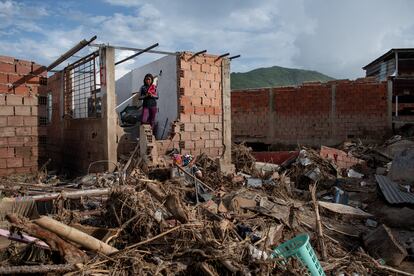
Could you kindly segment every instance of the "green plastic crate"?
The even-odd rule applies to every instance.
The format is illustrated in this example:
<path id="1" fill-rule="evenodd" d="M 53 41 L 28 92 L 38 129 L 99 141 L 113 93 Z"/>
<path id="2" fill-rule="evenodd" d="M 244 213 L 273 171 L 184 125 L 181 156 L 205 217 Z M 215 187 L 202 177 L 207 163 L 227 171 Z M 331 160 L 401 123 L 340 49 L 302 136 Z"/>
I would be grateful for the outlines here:
<path id="1" fill-rule="evenodd" d="M 275 257 L 287 259 L 291 257 L 294 257 L 300 261 L 303 266 L 304 264 L 311 276 L 326 276 L 313 249 L 309 241 L 309 236 L 306 234 L 300 234 L 294 238 L 285 242 L 277 247 L 272 254 L 273 257 Z"/>

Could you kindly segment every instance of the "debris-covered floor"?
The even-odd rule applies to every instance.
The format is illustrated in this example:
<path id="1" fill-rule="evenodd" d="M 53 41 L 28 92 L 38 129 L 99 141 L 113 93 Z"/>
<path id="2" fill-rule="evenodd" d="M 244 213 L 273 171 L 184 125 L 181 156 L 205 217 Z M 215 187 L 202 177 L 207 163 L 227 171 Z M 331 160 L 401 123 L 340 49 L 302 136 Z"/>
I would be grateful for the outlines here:
<path id="1" fill-rule="evenodd" d="M 124 161 L 119 172 L 86 175 L 72 180 L 44 171 L 34 176 L 17 176 L 1 179 L 0 274 L 33 273 L 55 275 L 294 275 L 305 275 L 306 269 L 300 261 L 306 261 L 299 251 L 281 252 L 279 245 L 296 237 L 304 237 L 304 243 L 295 246 L 306 245 L 306 233 L 317 256 L 308 266 L 320 264 L 326 275 L 414 275 L 414 195 L 412 191 L 414 180 L 413 141 L 394 136 L 382 145 L 364 145 L 360 141 L 344 143 L 336 148 L 321 147 L 320 149 L 300 148 L 296 154 L 279 165 L 254 161 L 250 148 L 235 144 L 232 152 L 237 174 L 226 176 L 221 173 L 216 162 L 205 155 L 201 155 L 192 160 L 190 156 L 166 155 L 167 168 L 149 168 L 136 156 Z"/>

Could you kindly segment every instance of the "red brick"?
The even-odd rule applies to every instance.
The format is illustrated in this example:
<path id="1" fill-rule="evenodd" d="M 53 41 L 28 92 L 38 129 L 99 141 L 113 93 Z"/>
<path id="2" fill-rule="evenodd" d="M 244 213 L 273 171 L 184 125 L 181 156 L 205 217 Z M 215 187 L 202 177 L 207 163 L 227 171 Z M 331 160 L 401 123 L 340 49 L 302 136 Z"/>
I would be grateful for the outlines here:
<path id="1" fill-rule="evenodd" d="M 13 168 L 22 167 L 23 165 L 23 159 L 21 158 L 8 158 L 6 162 L 7 162 L 7 168 Z"/>
<path id="2" fill-rule="evenodd" d="M 38 124 L 38 118 L 35 116 L 24 116 L 24 125 L 27 126 L 37 126 Z"/>
<path id="3" fill-rule="evenodd" d="M 179 121 L 183 123 L 188 122 L 192 122 L 191 116 L 194 116 L 191 114 L 192 115 L 188 114 L 180 113 L 179 117 Z M 33 111 L 32 109 L 32 113 L 33 115 Z"/>
<path id="4" fill-rule="evenodd" d="M 29 106 L 15 106 L 14 109 L 15 115 L 30 116 L 31 114 L 31 107 Z"/>
<path id="5" fill-rule="evenodd" d="M 205 130 L 204 128 L 204 124 L 200 124 L 198 123 L 196 124 L 195 125 L 195 131 L 197 132 L 201 132 Z"/>
<path id="6" fill-rule="evenodd" d="M 6 100 L 6 104 L 10 106 L 23 105 L 23 98 L 21 96 L 13 95 L 7 95 Z"/>
<path id="7" fill-rule="evenodd" d="M 200 116 L 200 122 L 203 123 L 208 123 L 209 121 L 209 116 L 207 115 L 202 115 L 204 116 Z"/>
<path id="8" fill-rule="evenodd" d="M 0 168 L 2 169 L 7 168 L 7 164 L 6 159 L 0 159 Z"/>
<path id="9" fill-rule="evenodd" d="M 222 110 L 220 110 L 222 109 L 218 107 L 214 107 L 214 115 L 221 115 Z"/>
<path id="10" fill-rule="evenodd" d="M 190 105 L 181 105 L 180 108 L 180 113 L 189 114 L 195 113 L 194 112 L 194 108 Z"/>
<path id="11" fill-rule="evenodd" d="M 23 116 L 10 116 L 6 118 L 8 119 L 7 120 L 8 126 L 12 127 L 23 126 Z"/>
<path id="12" fill-rule="evenodd" d="M 39 94 L 41 89 L 40 90 L 40 86 L 30 85 L 28 85 L 27 88 L 30 94 L 31 93 L 36 95 Z M 21 95 L 27 95 L 29 94 L 23 91 L 21 91 Z M 18 94 L 17 92 L 16 94 Z"/>
<path id="13" fill-rule="evenodd" d="M 191 132 L 191 140 L 198 140 L 202 139 L 202 133 L 204 132 Z"/>
<path id="14" fill-rule="evenodd" d="M 27 158 L 29 157 L 30 159 L 32 152 L 31 147 L 17 147 L 15 150 L 16 157 L 22 157 Z"/>
<path id="15" fill-rule="evenodd" d="M 4 128 L 0 128 L 0 137 L 11 137 L 15 136 L 15 128 L 13 127 L 2 127 Z"/>
<path id="16" fill-rule="evenodd" d="M 201 116 L 199 115 L 191 114 L 191 120 L 189 120 L 193 123 L 200 123 L 201 121 L 200 117 L 201 119 Z"/>
<path id="17" fill-rule="evenodd" d="M 17 82 L 24 81 L 21 79 L 25 77 L 23 76 L 22 76 L 15 74 L 8 74 L 8 83 L 13 84 Z"/>
<path id="18" fill-rule="evenodd" d="M 184 141 L 184 148 L 187 149 L 193 149 L 195 148 L 195 144 L 194 141 Z"/>
<path id="19" fill-rule="evenodd" d="M 192 89 L 197 88 L 201 88 L 200 81 L 198 80 L 191 79 L 190 82 L 190 86 Z"/>
<path id="20" fill-rule="evenodd" d="M 191 97 L 187 96 L 181 96 L 179 99 L 181 105 L 183 106 L 187 106 L 191 105 Z"/>
<path id="21" fill-rule="evenodd" d="M 8 75 L 3 73 L 0 73 L 0 84 L 7 84 L 8 82 Z"/>
<path id="22" fill-rule="evenodd" d="M 7 117 L 5 116 L 0 116 L 0 127 L 3 127 L 7 126 Z"/>
<path id="23" fill-rule="evenodd" d="M 0 147 L 6 147 L 10 144 L 8 144 L 8 139 L 7 137 L 4 137 L 0 138 Z M 0 129 L 1 131 L 1 127 Z"/>
<path id="24" fill-rule="evenodd" d="M 193 123 L 185 123 L 184 126 L 184 131 L 188 132 L 192 132 L 195 131 L 195 124 Z"/>
<path id="25" fill-rule="evenodd" d="M 32 135 L 32 128 L 30 127 L 17 127 L 16 130 L 16 135 L 19 136 L 28 136 Z"/>
<path id="26" fill-rule="evenodd" d="M 14 148 L 7 147 L 4 147 L 0 148 L 0 158 L 11 158 L 15 157 L 15 153 Z"/>
<path id="27" fill-rule="evenodd" d="M 25 167 L 36 166 L 39 164 L 37 162 L 38 158 L 36 157 L 31 157 L 29 158 L 24 158 L 24 165 Z"/>
<path id="28" fill-rule="evenodd" d="M 17 174 L 28 174 L 32 172 L 31 167 L 18 167 L 20 168 L 16 168 L 15 170 Z"/>
<path id="29" fill-rule="evenodd" d="M 203 140 L 196 140 L 195 143 L 195 148 L 199 149 L 203 149 L 205 145 L 205 141 Z"/>
<path id="30" fill-rule="evenodd" d="M 24 85 L 20 85 L 16 87 L 15 86 L 14 91 L 16 95 L 20 95 L 24 96 L 29 95 L 30 89 L 30 88 Z M 31 91 L 36 94 L 37 94 L 37 89 L 38 88 L 34 88 L 36 91 Z"/>
<path id="31" fill-rule="evenodd" d="M 214 109 L 216 108 L 212 107 L 205 107 L 205 114 L 210 115 L 214 115 L 215 114 Z"/>
<path id="32" fill-rule="evenodd" d="M 195 72 L 199 71 L 197 72 L 201 71 L 201 66 L 200 64 L 192 63 L 191 66 L 191 71 Z"/>
<path id="33" fill-rule="evenodd" d="M 222 147 L 223 145 L 223 141 L 221 140 L 214 140 L 214 146 L 217 147 Z"/>
<path id="34" fill-rule="evenodd" d="M 194 108 L 194 113 L 199 115 L 204 114 L 204 107 L 196 106 Z"/>
<path id="35" fill-rule="evenodd" d="M 216 123 L 219 122 L 219 116 L 217 115 L 210 115 L 209 117 L 209 121 L 212 123 Z"/>
<path id="36" fill-rule="evenodd" d="M 205 64 L 205 63 L 201 65 L 201 71 L 203 72 L 210 73 L 211 69 L 210 70 L 211 66 L 209 64 Z"/>
<path id="37" fill-rule="evenodd" d="M 14 57 L 5 56 L 1 56 L 0 54 L 0 63 L 6 63 L 13 64 L 14 62 Z"/>
<path id="38" fill-rule="evenodd" d="M 6 94 L 7 93 L 11 93 L 13 92 L 12 88 L 11 90 L 7 84 L 0 84 L 0 93 Z"/>
<path id="39" fill-rule="evenodd" d="M 214 147 L 214 141 L 212 140 L 205 140 L 205 146 L 206 148 L 210 148 Z"/>
<path id="40" fill-rule="evenodd" d="M 12 175 L 15 171 L 14 169 L 10 168 L 6 169 L 0 169 L 0 176 L 5 176 Z"/>
<path id="41" fill-rule="evenodd" d="M 219 139 L 220 135 L 218 134 L 221 132 L 217 131 L 211 131 L 209 132 L 210 134 L 210 139 L 213 140 Z"/>
<path id="42" fill-rule="evenodd" d="M 16 65 L 7 63 L 1 62 L 0 63 L 0 72 L 9 73 L 14 73 L 15 71 L 15 66 Z"/>
<path id="43" fill-rule="evenodd" d="M 39 156 L 39 151 L 38 147 L 32 147 L 32 156 Z"/>
<path id="44" fill-rule="evenodd" d="M 31 73 L 31 69 L 32 71 L 31 65 L 28 66 L 27 64 L 23 64 L 17 63 L 16 66 L 16 73 L 26 75 Z"/>
<path id="45" fill-rule="evenodd" d="M 25 142 L 25 137 L 15 137 L 14 132 L 15 128 L 13 128 L 13 137 L 9 137 L 7 143 L 10 146 L 23 146 Z"/>

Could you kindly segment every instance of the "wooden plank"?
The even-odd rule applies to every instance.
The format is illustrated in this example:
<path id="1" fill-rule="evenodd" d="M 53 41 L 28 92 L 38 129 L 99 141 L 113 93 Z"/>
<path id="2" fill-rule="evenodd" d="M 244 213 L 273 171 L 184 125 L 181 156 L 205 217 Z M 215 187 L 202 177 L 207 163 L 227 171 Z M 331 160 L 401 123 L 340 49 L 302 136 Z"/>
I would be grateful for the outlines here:
<path id="1" fill-rule="evenodd" d="M 349 206 L 341 204 L 326 202 L 318 201 L 319 206 L 320 206 L 331 211 L 339 214 L 362 218 L 368 218 L 373 217 L 373 215 L 356 208 Z"/>

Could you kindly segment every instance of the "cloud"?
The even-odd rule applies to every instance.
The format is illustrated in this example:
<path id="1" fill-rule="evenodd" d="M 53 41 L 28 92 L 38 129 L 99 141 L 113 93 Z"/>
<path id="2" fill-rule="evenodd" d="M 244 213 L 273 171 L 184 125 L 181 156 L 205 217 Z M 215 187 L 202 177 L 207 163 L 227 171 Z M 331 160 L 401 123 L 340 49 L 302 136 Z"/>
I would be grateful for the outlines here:
<path id="1" fill-rule="evenodd" d="M 109 4 L 117 6 L 132 7 L 136 7 L 142 5 L 142 1 L 138 0 L 105 0 L 103 1 Z"/>
<path id="2" fill-rule="evenodd" d="M 241 54 L 242 58 L 232 61 L 233 71 L 247 71 L 255 68 L 275 65 L 316 70 L 337 78 L 354 78 L 364 75 L 361 67 L 391 48 L 400 47 L 414 47 L 414 20 L 412 13 L 414 2 L 407 0 L 397 0 L 392 2 L 385 0 L 348 1 L 330 0 L 293 0 L 289 1 L 275 0 L 252 1 L 254 0 L 202 1 L 181 0 L 171 1 L 154 0 L 150 2 L 126 0 L 101 0 L 99 12 L 92 8 L 82 8 L 72 3 L 71 9 L 64 9 L 50 5 L 46 9 L 35 2 L 0 1 L 0 19 L 2 23 L 0 27 L 0 50 L 2 54 L 17 55 L 45 63 L 52 61 L 83 38 L 88 38 L 96 34 L 100 43 L 140 48 L 144 48 L 158 42 L 161 49 L 175 52 L 184 50 L 195 51 L 206 49 L 211 53 L 220 54 L 228 52 L 232 54 Z M 119 66 L 118 75 L 159 57 L 155 55 L 144 54 Z M 56 24 L 56 20 L 65 15 L 71 24 L 62 23 Z M 117 59 L 127 56 L 128 52 L 117 51 Z M 21 34 L 23 30 L 31 32 L 30 36 Z M 46 29 L 43 21 L 46 17 Z"/>

